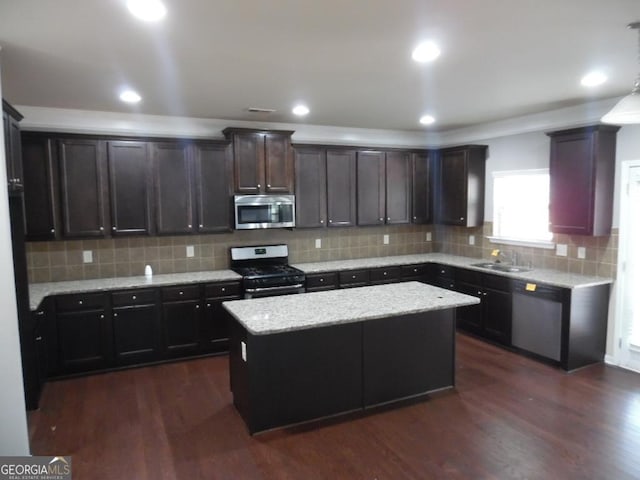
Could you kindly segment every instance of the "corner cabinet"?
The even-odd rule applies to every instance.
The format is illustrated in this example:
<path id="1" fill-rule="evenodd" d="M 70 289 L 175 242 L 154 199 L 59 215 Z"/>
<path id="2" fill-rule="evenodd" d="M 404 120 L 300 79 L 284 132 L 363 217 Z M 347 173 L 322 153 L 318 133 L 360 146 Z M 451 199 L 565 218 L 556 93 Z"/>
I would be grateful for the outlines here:
<path id="1" fill-rule="evenodd" d="M 440 151 L 440 158 L 438 164 L 438 209 L 437 222 L 441 224 L 468 227 L 477 227 L 484 224 L 485 168 L 487 146 L 479 145 L 467 145 L 458 147 L 444 149 Z"/>
<path id="2" fill-rule="evenodd" d="M 294 131 L 271 131 L 236 128 L 228 128 L 223 131 L 224 136 L 233 141 L 233 150 L 235 185 L 236 193 L 252 194 L 265 193 L 293 193 L 293 158 L 291 144 L 291 137 Z"/>
<path id="3" fill-rule="evenodd" d="M 620 127 L 605 125 L 596 125 L 587 127 L 546 133 L 551 137 L 550 160 L 550 230 L 555 233 L 601 236 L 610 234 L 613 214 L 613 197 L 615 165 L 616 134 Z"/>

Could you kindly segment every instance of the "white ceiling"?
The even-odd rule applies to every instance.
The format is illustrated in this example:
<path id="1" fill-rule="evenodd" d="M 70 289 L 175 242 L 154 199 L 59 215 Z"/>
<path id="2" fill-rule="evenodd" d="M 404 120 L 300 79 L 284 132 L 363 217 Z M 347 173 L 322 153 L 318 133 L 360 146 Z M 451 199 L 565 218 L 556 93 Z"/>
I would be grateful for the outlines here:
<path id="1" fill-rule="evenodd" d="M 236 120 L 249 120 L 402 130 L 443 131 L 628 94 L 639 71 L 637 33 L 624 27 L 640 18 L 640 0 L 226 0 L 164 0 L 169 12 L 163 21 L 149 25 L 131 17 L 122 0 L 0 0 L 0 39 L 4 97 L 14 104 L 34 106 Z M 423 39 L 433 39 L 441 46 L 442 54 L 433 64 L 417 64 L 410 59 L 411 49 Z M 609 75 L 608 83 L 589 91 L 579 83 L 582 75 L 597 67 Z M 136 88 L 144 99 L 138 106 L 123 105 L 116 96 L 125 85 Z M 301 120 L 291 114 L 292 105 L 303 100 L 312 112 Z M 429 128 L 419 126 L 418 117 L 431 112 L 439 121 Z M 275 108 L 277 112 L 269 115 L 248 113 L 247 107 Z"/>

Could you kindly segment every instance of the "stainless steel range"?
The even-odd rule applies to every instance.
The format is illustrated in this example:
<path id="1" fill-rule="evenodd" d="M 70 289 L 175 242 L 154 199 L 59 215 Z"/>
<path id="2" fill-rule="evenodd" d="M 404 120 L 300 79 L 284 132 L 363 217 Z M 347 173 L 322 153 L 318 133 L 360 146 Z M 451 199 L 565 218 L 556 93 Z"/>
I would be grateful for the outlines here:
<path id="1" fill-rule="evenodd" d="M 300 270 L 288 265 L 288 245 L 276 245 L 241 247 L 234 247 L 230 248 L 231 260 L 231 269 L 241 275 L 244 293 L 244 298 L 251 298 L 298 293 L 303 293 L 305 289 L 305 274 Z"/>

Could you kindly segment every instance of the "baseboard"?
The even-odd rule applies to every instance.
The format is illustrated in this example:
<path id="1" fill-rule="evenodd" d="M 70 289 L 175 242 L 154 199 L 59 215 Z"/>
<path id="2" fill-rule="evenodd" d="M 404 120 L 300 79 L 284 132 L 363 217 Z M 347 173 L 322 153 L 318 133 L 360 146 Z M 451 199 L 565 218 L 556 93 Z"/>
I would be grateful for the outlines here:
<path id="1" fill-rule="evenodd" d="M 618 364 L 618 363 L 613 355 L 605 355 L 604 362 L 607 364 L 617 366 Z"/>

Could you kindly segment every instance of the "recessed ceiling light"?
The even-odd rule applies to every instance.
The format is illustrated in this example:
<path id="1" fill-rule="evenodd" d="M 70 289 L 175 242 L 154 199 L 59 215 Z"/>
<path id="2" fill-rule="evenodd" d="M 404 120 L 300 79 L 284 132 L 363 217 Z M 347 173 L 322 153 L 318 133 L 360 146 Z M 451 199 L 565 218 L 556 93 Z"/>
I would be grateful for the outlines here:
<path id="1" fill-rule="evenodd" d="M 589 73 L 582 77 L 581 82 L 582 86 L 591 87 L 598 86 L 602 84 L 607 81 L 607 76 L 603 73 L 599 71 L 594 71 Z"/>
<path id="2" fill-rule="evenodd" d="M 304 105 L 301 104 L 294 107 L 292 110 L 293 113 L 298 116 L 303 116 L 307 115 L 310 111 L 308 107 Z"/>
<path id="3" fill-rule="evenodd" d="M 441 52 L 438 46 L 434 42 L 430 41 L 427 41 L 420 44 L 413 50 L 412 55 L 412 59 L 417 62 L 423 63 L 435 60 L 440 54 Z"/>
<path id="4" fill-rule="evenodd" d="M 132 90 L 126 90 L 122 92 L 121 93 L 119 97 L 123 102 L 130 103 L 138 103 L 141 99 L 140 95 L 136 92 Z"/>
<path id="5" fill-rule="evenodd" d="M 160 20 L 166 15 L 167 11 L 163 3 L 159 0 L 127 0 L 127 7 L 132 14 L 141 20 L 151 22 Z"/>
<path id="6" fill-rule="evenodd" d="M 423 115 L 419 120 L 419 122 L 423 125 L 430 125 L 434 123 L 435 122 L 435 118 L 433 116 L 429 115 Z"/>

